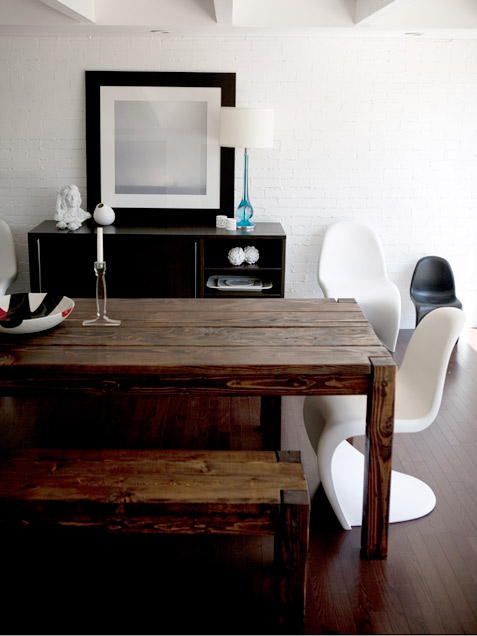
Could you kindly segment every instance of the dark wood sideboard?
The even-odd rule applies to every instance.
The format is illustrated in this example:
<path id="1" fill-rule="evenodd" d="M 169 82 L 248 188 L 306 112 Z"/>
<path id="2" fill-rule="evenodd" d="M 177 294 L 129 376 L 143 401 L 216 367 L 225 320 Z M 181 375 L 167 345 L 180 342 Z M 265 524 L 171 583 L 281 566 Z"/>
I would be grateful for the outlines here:
<path id="1" fill-rule="evenodd" d="M 286 235 L 280 223 L 257 223 L 253 233 L 241 230 L 233 231 L 205 226 L 169 226 L 165 227 L 104 226 L 104 256 L 107 266 L 107 292 L 109 297 L 127 298 L 154 297 L 161 298 L 218 297 L 284 297 Z M 95 296 L 94 262 L 96 258 L 95 223 L 87 223 L 76 231 L 58 230 L 54 220 L 43 222 L 28 233 L 31 292 L 57 292 L 74 298 Z M 239 276 L 255 276 L 265 283 L 271 283 L 271 288 L 256 291 L 221 290 L 207 286 L 210 276 Z M 233 266 L 228 260 L 229 249 L 245 246 L 256 246 L 260 255 L 256 264 Z"/>

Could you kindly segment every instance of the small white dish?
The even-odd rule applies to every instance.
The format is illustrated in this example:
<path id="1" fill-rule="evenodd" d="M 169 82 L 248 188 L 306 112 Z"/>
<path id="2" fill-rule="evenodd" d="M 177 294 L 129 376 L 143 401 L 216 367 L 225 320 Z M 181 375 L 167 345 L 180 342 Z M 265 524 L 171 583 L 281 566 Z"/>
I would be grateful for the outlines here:
<path id="1" fill-rule="evenodd" d="M 262 282 L 259 278 L 237 277 L 230 278 L 219 278 L 216 285 L 220 288 L 225 287 L 238 289 L 242 288 L 257 287 L 262 287 Z"/>
<path id="2" fill-rule="evenodd" d="M 54 327 L 63 321 L 71 312 L 75 305 L 74 301 L 68 297 L 50 293 L 17 293 L 0 297 L 0 332 L 11 334 L 24 334 L 40 332 Z"/>
<path id="3" fill-rule="evenodd" d="M 261 279 L 255 278 L 243 277 L 241 280 L 240 277 L 226 277 L 217 275 L 213 275 L 208 278 L 206 285 L 209 288 L 224 291 L 260 291 L 272 288 L 272 283 L 268 282 L 262 283 Z"/>

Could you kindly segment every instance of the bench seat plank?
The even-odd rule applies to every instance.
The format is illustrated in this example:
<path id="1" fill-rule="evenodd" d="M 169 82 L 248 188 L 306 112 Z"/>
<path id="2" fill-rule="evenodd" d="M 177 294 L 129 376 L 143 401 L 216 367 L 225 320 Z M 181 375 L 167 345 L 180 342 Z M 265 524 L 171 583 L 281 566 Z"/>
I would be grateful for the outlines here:
<path id="1" fill-rule="evenodd" d="M 42 526 L 72 527 L 118 533 L 274 535 L 281 628 L 287 633 L 299 633 L 303 628 L 305 600 L 305 578 L 308 543 L 309 499 L 306 481 L 298 452 L 276 451 L 98 450 L 30 449 L 0 452 L 0 528 L 18 528 Z"/>

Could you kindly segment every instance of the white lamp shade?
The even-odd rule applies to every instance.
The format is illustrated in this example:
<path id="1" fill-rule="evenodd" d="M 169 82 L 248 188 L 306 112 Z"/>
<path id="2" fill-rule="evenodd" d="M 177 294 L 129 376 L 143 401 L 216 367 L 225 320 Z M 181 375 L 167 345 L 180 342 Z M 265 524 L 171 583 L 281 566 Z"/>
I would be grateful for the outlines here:
<path id="1" fill-rule="evenodd" d="M 261 148 L 266 148 L 273 147 L 274 109 L 222 107 L 221 112 L 220 137 L 220 145 L 226 147 Z"/>

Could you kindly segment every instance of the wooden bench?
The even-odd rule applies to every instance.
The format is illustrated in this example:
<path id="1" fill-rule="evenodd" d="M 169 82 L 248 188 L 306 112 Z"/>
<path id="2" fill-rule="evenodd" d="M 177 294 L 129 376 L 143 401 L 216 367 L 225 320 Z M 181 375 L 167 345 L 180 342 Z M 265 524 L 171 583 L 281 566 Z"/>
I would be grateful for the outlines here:
<path id="1" fill-rule="evenodd" d="M 299 633 L 303 628 L 305 593 L 305 569 L 308 544 L 309 500 L 307 487 L 298 452 L 276 451 L 93 450 L 54 450 L 37 449 L 9 452 L 4 450 L 0 455 L 0 525 L 6 528 L 45 523 L 57 525 L 100 529 L 116 533 L 150 533 L 254 535 L 273 534 L 275 538 L 275 562 L 279 587 L 280 624 L 286 633 Z"/>

